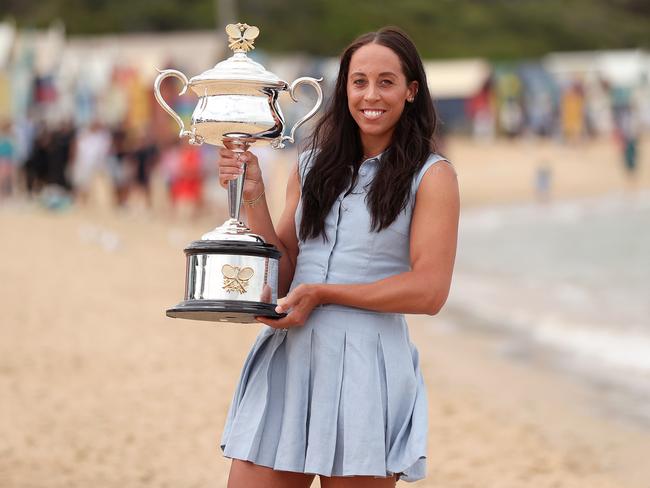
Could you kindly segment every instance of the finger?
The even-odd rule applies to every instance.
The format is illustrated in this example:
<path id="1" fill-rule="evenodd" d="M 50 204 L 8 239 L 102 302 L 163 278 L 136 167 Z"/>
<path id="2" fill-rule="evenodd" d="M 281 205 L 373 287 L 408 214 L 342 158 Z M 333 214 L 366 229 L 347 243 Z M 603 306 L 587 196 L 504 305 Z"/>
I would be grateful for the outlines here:
<path id="1" fill-rule="evenodd" d="M 235 167 L 225 167 L 219 169 L 219 176 L 222 177 L 228 177 L 235 176 L 235 177 L 240 175 L 243 174 L 243 169 Z"/>
<path id="2" fill-rule="evenodd" d="M 238 168 L 242 167 L 242 162 L 234 158 L 221 158 L 218 162 L 219 167 L 227 167 Z"/>
<path id="3" fill-rule="evenodd" d="M 227 185 L 229 181 L 231 181 L 236 180 L 239 176 L 240 178 L 241 174 L 236 172 L 228 173 L 220 173 L 219 176 L 219 182 L 223 185 Z"/>
<path id="4" fill-rule="evenodd" d="M 275 329 L 284 329 L 294 327 L 300 325 L 293 318 L 289 318 L 289 316 L 279 319 L 274 319 L 267 317 L 257 316 L 259 317 L 254 317 L 257 321 Z"/>
<path id="5" fill-rule="evenodd" d="M 274 328 L 277 328 L 276 323 L 279 320 L 269 319 L 268 317 L 256 316 L 255 319 L 258 322 Z"/>
<path id="6" fill-rule="evenodd" d="M 275 308 L 275 312 L 278 313 L 288 313 L 291 309 L 292 305 L 291 304 L 286 302 L 286 300 L 284 303 L 280 303 L 280 301 L 278 301 L 278 303 Z"/>
<path id="7" fill-rule="evenodd" d="M 242 153 L 240 159 L 250 165 L 257 165 L 258 163 L 258 158 L 253 153 L 249 151 L 246 151 Z"/>
<path id="8" fill-rule="evenodd" d="M 220 184 L 225 187 L 227 186 L 230 181 L 233 181 L 237 179 L 237 175 L 230 175 L 232 176 L 222 177 L 220 179 Z"/>
<path id="9" fill-rule="evenodd" d="M 221 147 L 219 148 L 219 153 L 220 157 L 225 158 L 230 158 L 234 159 L 235 157 L 235 152 L 231 150 Z"/>
<path id="10" fill-rule="evenodd" d="M 275 309 L 276 313 L 284 313 L 288 311 L 292 308 L 294 304 L 292 300 L 288 296 L 278 300 L 277 304 Z"/>
<path id="11" fill-rule="evenodd" d="M 224 166 L 219 168 L 219 173 L 220 175 L 233 174 L 242 174 L 244 169 L 236 166 Z"/>
<path id="12" fill-rule="evenodd" d="M 239 175 L 227 175 L 223 176 L 220 176 L 219 179 L 220 183 L 225 186 L 227 185 L 229 181 L 233 181 L 236 180 Z"/>

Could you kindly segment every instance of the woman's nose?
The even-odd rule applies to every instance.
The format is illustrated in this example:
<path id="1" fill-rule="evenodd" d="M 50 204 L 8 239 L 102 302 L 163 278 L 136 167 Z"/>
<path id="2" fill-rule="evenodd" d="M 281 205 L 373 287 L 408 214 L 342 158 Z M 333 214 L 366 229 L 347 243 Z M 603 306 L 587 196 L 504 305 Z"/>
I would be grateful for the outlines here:
<path id="1" fill-rule="evenodd" d="M 370 84 L 364 94 L 364 98 L 369 101 L 378 100 L 379 98 L 379 93 L 378 89 L 374 85 Z"/>

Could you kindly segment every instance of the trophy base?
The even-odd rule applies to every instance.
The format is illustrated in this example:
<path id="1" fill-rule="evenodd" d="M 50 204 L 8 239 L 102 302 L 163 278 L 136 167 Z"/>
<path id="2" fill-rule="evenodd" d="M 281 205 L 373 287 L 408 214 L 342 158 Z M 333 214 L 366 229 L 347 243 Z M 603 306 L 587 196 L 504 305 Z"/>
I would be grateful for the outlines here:
<path id="1" fill-rule="evenodd" d="M 229 300 L 186 300 L 171 308 L 166 311 L 167 317 L 195 320 L 230 323 L 258 323 L 254 318 L 258 316 L 262 316 L 274 319 L 279 319 L 287 316 L 284 313 L 280 314 L 275 311 L 276 305 L 266 303 Z"/>

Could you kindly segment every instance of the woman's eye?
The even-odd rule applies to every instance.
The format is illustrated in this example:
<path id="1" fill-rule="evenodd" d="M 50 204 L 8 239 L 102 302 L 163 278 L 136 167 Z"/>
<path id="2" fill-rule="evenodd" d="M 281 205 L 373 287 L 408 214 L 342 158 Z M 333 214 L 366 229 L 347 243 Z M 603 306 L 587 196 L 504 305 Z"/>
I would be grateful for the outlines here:
<path id="1" fill-rule="evenodd" d="M 384 79 L 386 80 L 381 80 L 380 83 L 383 86 L 388 86 L 393 84 L 392 80 Z"/>
<path id="2" fill-rule="evenodd" d="M 361 79 L 358 79 L 353 81 L 353 84 L 357 86 L 363 86 L 361 85 L 365 84 L 365 80 Z"/>

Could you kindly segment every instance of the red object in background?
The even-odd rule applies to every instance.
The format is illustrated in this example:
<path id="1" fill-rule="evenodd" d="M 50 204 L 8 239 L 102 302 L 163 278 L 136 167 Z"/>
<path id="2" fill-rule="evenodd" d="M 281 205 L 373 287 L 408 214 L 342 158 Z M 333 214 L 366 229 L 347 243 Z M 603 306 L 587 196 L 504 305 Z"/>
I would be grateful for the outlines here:
<path id="1" fill-rule="evenodd" d="M 35 83 L 34 98 L 37 103 L 51 103 L 57 100 L 57 92 L 52 77 L 47 76 L 45 77 L 36 78 Z"/>
<path id="2" fill-rule="evenodd" d="M 171 196 L 174 203 L 181 201 L 197 203 L 202 199 L 202 167 L 200 153 L 198 148 L 190 146 L 181 146 L 178 170 L 171 184 Z"/>
<path id="3" fill-rule="evenodd" d="M 477 116 L 477 115 L 486 111 L 492 111 L 492 101 L 493 97 L 491 80 L 489 78 L 483 85 L 480 90 L 467 100 L 466 105 L 466 112 L 472 119 Z"/>

